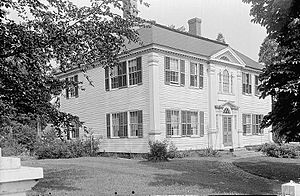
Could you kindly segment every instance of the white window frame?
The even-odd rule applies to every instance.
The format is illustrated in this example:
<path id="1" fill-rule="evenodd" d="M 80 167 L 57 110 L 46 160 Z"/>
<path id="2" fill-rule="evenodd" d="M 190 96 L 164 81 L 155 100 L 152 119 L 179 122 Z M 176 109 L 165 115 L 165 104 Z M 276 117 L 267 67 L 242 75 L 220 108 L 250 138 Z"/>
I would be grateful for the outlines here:
<path id="1" fill-rule="evenodd" d="M 243 135 L 252 135 L 252 115 L 248 113 L 246 113 L 244 114 L 243 112 L 242 117 L 242 123 L 243 131 Z M 249 121 L 248 123 L 247 118 L 247 116 Z M 244 119 L 244 115 L 245 117 L 245 122 Z M 244 131 L 245 129 L 246 126 L 246 131 Z M 248 128 L 249 126 L 249 130 Z"/>
<path id="2" fill-rule="evenodd" d="M 263 129 L 260 129 L 260 125 L 262 121 L 263 117 L 263 115 L 259 114 L 252 114 L 252 135 L 262 135 L 263 133 Z"/>
<path id="3" fill-rule="evenodd" d="M 166 137 L 181 137 L 180 132 L 180 110 L 172 109 L 166 109 L 165 112 L 166 130 Z M 175 113 L 178 113 L 177 120 L 174 119 Z M 170 119 L 168 119 L 168 112 L 170 112 Z M 169 127 L 167 126 L 170 126 L 170 130 L 168 129 Z"/>
<path id="4" fill-rule="evenodd" d="M 129 111 L 129 127 L 130 137 L 132 138 L 136 137 L 137 138 L 142 138 L 143 136 L 143 114 L 142 110 L 132 110 L 134 111 Z M 134 119 L 135 116 L 138 119 Z M 133 131 L 133 127 L 135 127 L 135 131 L 134 129 Z M 137 133 L 133 134 L 134 131 Z M 140 117 L 138 116 L 141 115 Z M 138 121 L 141 120 L 140 122 Z"/>
<path id="5" fill-rule="evenodd" d="M 242 72 L 242 94 L 247 95 L 252 95 L 252 74 L 244 72 Z M 244 86 L 245 84 L 245 88 Z"/>
<path id="6" fill-rule="evenodd" d="M 228 69 L 223 69 L 225 70 L 220 70 L 218 74 L 219 86 L 219 93 L 224 94 L 234 94 L 233 89 L 233 84 L 234 82 L 233 77 L 234 79 L 233 73 L 230 73 Z M 225 74 L 223 73 L 227 72 L 228 74 L 228 91 L 225 91 L 224 85 L 227 85 L 224 83 L 225 79 Z"/>
<path id="7" fill-rule="evenodd" d="M 181 120 L 180 124 L 181 132 L 181 136 L 184 137 L 198 136 L 199 134 L 199 113 L 198 111 L 182 110 L 181 111 Z M 191 114 L 196 114 L 196 123 L 193 123 L 192 117 L 193 115 Z M 183 128 L 185 125 L 185 135 L 183 132 Z M 183 117 L 185 116 L 185 120 Z M 184 119 L 184 121 L 182 120 Z"/>

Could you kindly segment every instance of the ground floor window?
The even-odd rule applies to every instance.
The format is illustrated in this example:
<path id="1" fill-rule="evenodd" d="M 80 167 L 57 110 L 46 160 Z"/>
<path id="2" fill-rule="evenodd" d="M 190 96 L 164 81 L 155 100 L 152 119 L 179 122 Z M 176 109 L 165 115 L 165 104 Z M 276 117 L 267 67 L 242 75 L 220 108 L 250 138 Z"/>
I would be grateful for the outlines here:
<path id="1" fill-rule="evenodd" d="M 143 137 L 143 115 L 142 110 L 139 110 L 135 111 L 130 111 L 115 113 L 110 114 L 106 114 L 106 124 L 107 138 L 112 138 L 110 137 L 117 138 L 140 137 Z"/>
<path id="2" fill-rule="evenodd" d="M 171 136 L 180 135 L 179 132 L 179 111 L 177 110 L 166 110 L 166 122 L 167 136 Z"/>
<path id="3" fill-rule="evenodd" d="M 131 136 L 133 136 L 142 137 L 143 135 L 143 118 L 142 111 L 133 111 L 131 112 L 130 113 L 130 126 Z"/>
<path id="4" fill-rule="evenodd" d="M 262 121 L 263 115 L 259 114 L 242 114 L 243 131 L 243 135 L 256 135 L 263 134 L 263 130 L 259 128 Z"/>
<path id="5" fill-rule="evenodd" d="M 167 137 L 176 136 L 204 136 L 204 112 L 200 111 L 201 112 L 195 111 L 181 110 L 166 110 L 166 133 Z"/>

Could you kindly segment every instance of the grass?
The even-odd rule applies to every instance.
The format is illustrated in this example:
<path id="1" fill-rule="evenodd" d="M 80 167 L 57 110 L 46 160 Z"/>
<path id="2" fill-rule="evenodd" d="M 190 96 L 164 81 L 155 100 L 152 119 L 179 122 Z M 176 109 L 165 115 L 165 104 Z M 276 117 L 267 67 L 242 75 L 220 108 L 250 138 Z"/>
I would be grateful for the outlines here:
<path id="1" fill-rule="evenodd" d="M 209 157 L 182 159 L 177 159 L 166 162 L 147 162 L 147 161 L 110 158 L 102 157 L 95 157 L 93 158 L 61 159 L 57 160 L 30 160 L 22 162 L 22 165 L 40 167 L 44 167 L 44 179 L 41 180 L 29 195 L 31 196 L 40 195 L 138 195 L 154 195 L 158 194 L 163 195 L 171 194 L 184 195 L 233 194 L 278 194 L 280 191 L 280 183 L 276 180 L 264 178 L 246 173 L 229 163 L 223 162 L 221 157 Z"/>
<path id="2" fill-rule="evenodd" d="M 273 180 L 278 181 L 281 183 L 286 183 L 292 180 L 296 182 L 300 182 L 300 159 L 275 158 L 269 157 L 257 157 L 255 158 L 248 158 L 240 159 L 234 162 L 233 164 L 238 167 L 252 174 Z"/>

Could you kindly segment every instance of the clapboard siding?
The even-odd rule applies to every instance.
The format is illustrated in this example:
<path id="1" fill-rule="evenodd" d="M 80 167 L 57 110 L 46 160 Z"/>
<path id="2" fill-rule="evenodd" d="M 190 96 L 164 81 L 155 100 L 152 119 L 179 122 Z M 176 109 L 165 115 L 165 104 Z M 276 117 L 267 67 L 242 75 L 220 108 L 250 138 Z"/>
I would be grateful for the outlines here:
<path id="1" fill-rule="evenodd" d="M 79 80 L 83 82 L 83 87 L 86 91 L 79 91 L 79 98 L 73 98 L 66 100 L 62 95 L 61 102 L 61 110 L 79 116 L 81 121 L 85 122 L 85 126 L 92 129 L 96 135 L 103 139 L 100 145 L 100 149 L 107 152 L 131 152 L 135 151 L 140 152 L 148 152 L 148 134 L 150 117 L 149 116 L 149 78 L 147 60 L 147 56 L 142 56 L 142 70 L 143 84 L 121 89 L 117 89 L 109 91 L 105 91 L 104 78 L 104 69 L 99 67 L 88 71 L 87 74 L 92 81 L 93 81 L 94 87 L 90 85 L 83 75 L 82 73 L 78 73 L 79 77 Z M 133 110 L 143 110 L 143 138 L 107 139 L 106 132 L 106 114 L 110 113 L 130 111 Z"/>
<path id="2" fill-rule="evenodd" d="M 190 61 L 197 62 L 197 61 L 191 59 L 185 58 L 180 58 L 178 59 L 185 60 L 185 87 L 179 86 L 169 85 L 165 84 L 165 79 L 164 60 L 165 56 L 171 56 L 160 53 L 159 56 L 160 88 L 160 126 L 162 134 L 162 138 L 166 138 L 166 126 L 165 111 L 166 109 L 187 110 L 195 110 L 204 112 L 204 137 L 189 137 L 171 138 L 167 138 L 168 141 L 172 141 L 179 150 L 198 149 L 206 148 L 208 146 L 207 142 L 208 140 L 207 136 L 208 114 L 208 92 L 207 69 L 207 65 L 202 62 L 198 62 L 204 64 L 204 83 L 202 89 L 190 87 L 189 75 L 189 71 Z M 172 57 L 177 58 L 179 57 Z"/>

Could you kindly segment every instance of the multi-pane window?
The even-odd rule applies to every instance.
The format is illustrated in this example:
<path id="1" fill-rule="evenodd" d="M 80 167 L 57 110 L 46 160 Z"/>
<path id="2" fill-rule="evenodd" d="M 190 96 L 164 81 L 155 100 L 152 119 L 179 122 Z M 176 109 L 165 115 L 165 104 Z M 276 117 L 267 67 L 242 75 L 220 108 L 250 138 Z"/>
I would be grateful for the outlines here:
<path id="1" fill-rule="evenodd" d="M 166 110 L 166 130 L 167 136 L 174 136 L 179 135 L 179 111 L 175 110 Z"/>
<path id="2" fill-rule="evenodd" d="M 251 94 L 252 92 L 252 85 L 251 74 L 247 73 L 243 73 L 242 76 L 242 90 L 243 94 Z"/>
<path id="3" fill-rule="evenodd" d="M 244 114 L 242 115 L 243 119 L 243 134 L 246 135 L 251 135 L 249 134 L 256 135 L 263 134 L 263 130 L 259 128 L 263 118 L 263 115 L 259 114 Z M 251 119 L 252 117 L 252 121 Z"/>
<path id="4" fill-rule="evenodd" d="M 220 71 L 218 75 L 219 85 L 219 92 L 222 93 L 228 94 L 229 93 L 233 93 L 233 76 L 232 72 L 231 75 L 228 70 L 224 70 L 223 72 Z"/>
<path id="5" fill-rule="evenodd" d="M 243 134 L 246 135 L 251 134 L 251 115 L 249 114 L 242 114 L 243 128 Z"/>
<path id="6" fill-rule="evenodd" d="M 252 117 L 252 133 L 253 135 L 257 135 L 262 134 L 262 129 L 260 129 L 260 125 L 262 121 L 263 115 L 261 115 L 253 114 Z"/>
<path id="7" fill-rule="evenodd" d="M 142 82 L 142 70 L 141 63 L 141 59 L 139 56 L 139 58 L 132 60 L 128 61 L 129 77 L 129 85 L 141 84 Z"/>
<path id="8" fill-rule="evenodd" d="M 201 64 L 191 62 L 190 65 L 190 86 L 195 87 L 197 87 L 202 88 L 203 86 L 203 65 Z"/>
<path id="9" fill-rule="evenodd" d="M 111 74 L 110 72 L 111 78 L 111 88 L 114 89 L 119 87 L 119 83 L 118 70 L 118 66 L 114 66 L 116 67 L 111 68 Z"/>
<path id="10" fill-rule="evenodd" d="M 260 81 L 258 76 L 256 74 L 255 79 L 255 95 L 259 96 L 260 95 L 259 86 L 261 82 Z"/>
<path id="11" fill-rule="evenodd" d="M 125 88 L 129 85 L 129 86 L 139 84 L 143 83 L 142 82 L 142 59 L 143 58 L 139 57 L 138 58 L 128 61 L 128 64 L 126 61 L 119 63 L 120 64 L 111 68 L 105 68 L 105 87 L 106 91 L 109 91 L 110 89 Z"/>
<path id="12" fill-rule="evenodd" d="M 196 63 L 192 63 L 191 61 L 190 66 L 190 86 L 198 87 L 196 86 L 198 86 L 197 82 L 198 84 L 198 71 L 199 73 L 198 67 Z"/>
<path id="13" fill-rule="evenodd" d="M 166 134 L 168 137 L 173 136 L 190 136 L 194 135 L 195 136 L 199 136 L 199 132 L 201 137 L 204 136 L 204 112 L 200 111 L 201 112 L 193 111 L 189 111 L 183 110 L 180 112 L 177 110 L 166 110 Z"/>
<path id="14" fill-rule="evenodd" d="M 123 138 L 124 137 L 128 137 L 127 119 L 127 112 L 122 112 L 120 113 L 116 113 L 112 114 L 112 126 L 113 136 L 115 137 L 119 137 Z"/>
<path id="15" fill-rule="evenodd" d="M 166 83 L 177 84 L 179 84 L 179 60 L 174 58 L 166 57 L 165 60 L 165 77 Z"/>
<path id="16" fill-rule="evenodd" d="M 223 92 L 225 93 L 229 93 L 229 74 L 227 70 L 224 70 L 223 73 Z"/>
<path id="17" fill-rule="evenodd" d="M 106 122 L 107 138 L 112 138 L 110 137 L 116 138 L 120 138 L 137 137 L 142 138 L 143 136 L 143 115 L 142 110 L 135 110 L 137 111 L 124 112 L 108 114 L 106 114 Z"/>
<path id="18" fill-rule="evenodd" d="M 182 136 L 185 136 L 198 135 L 198 112 L 185 111 L 181 111 L 181 120 Z"/>
<path id="19" fill-rule="evenodd" d="M 69 85 L 66 89 L 66 97 L 67 99 L 76 97 L 77 99 L 78 95 L 78 75 L 76 75 L 65 79 L 68 85 Z"/>
<path id="20" fill-rule="evenodd" d="M 131 136 L 143 137 L 143 116 L 142 111 L 133 111 L 131 112 L 130 113 L 130 130 Z"/>

